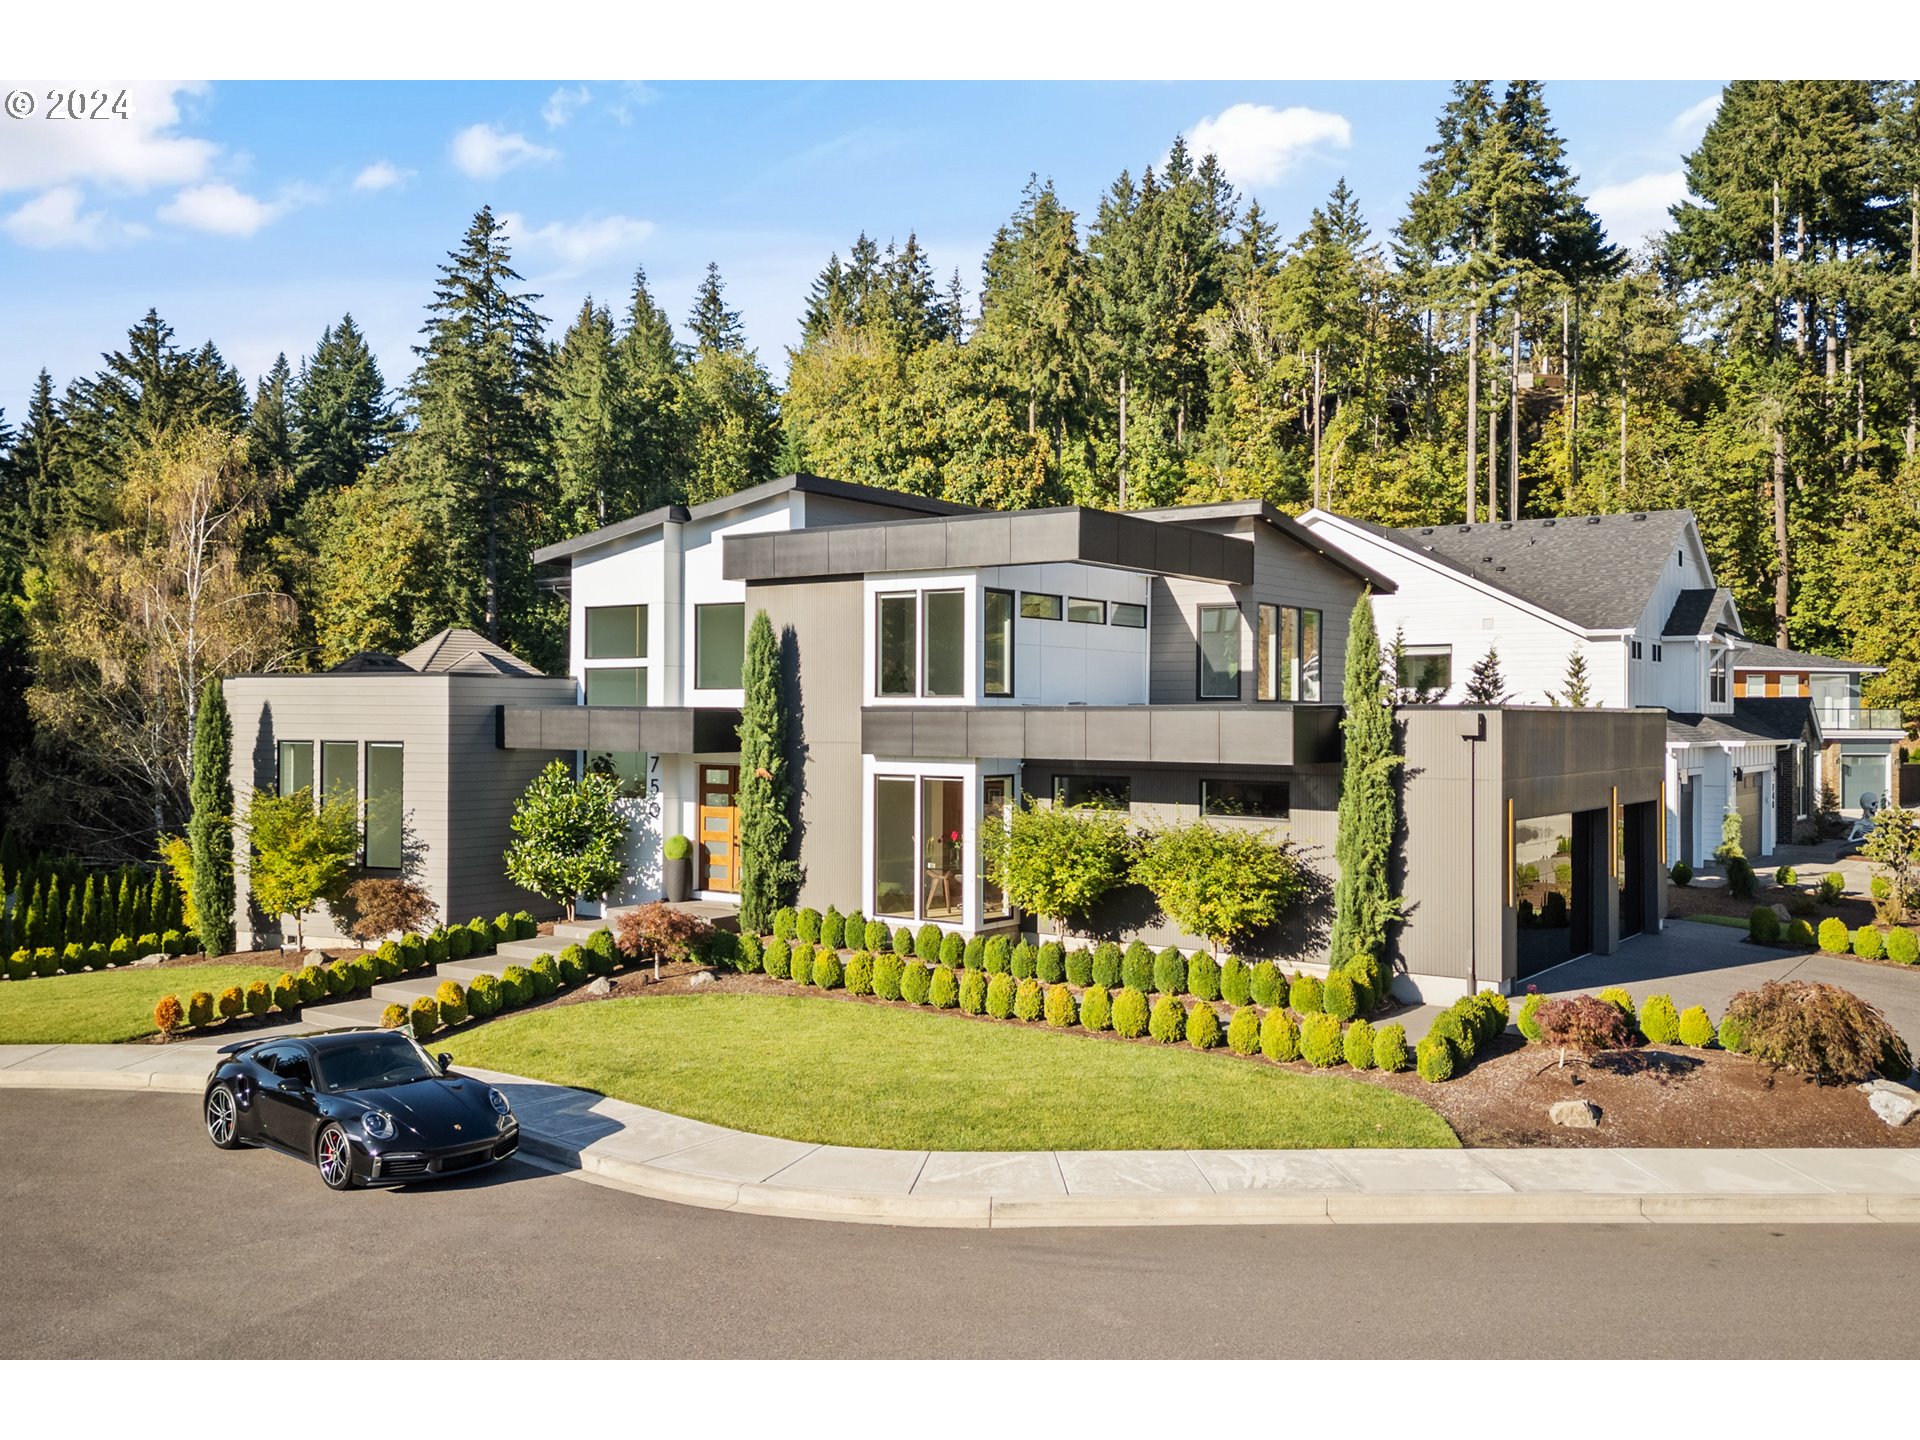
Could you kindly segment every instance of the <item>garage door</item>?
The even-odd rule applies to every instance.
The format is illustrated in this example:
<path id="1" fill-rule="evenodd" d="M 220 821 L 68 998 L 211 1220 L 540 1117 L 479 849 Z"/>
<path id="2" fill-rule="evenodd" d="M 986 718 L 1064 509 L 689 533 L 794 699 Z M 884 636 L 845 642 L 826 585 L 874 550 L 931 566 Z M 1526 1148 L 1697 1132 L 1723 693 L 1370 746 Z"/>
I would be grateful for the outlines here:
<path id="1" fill-rule="evenodd" d="M 1763 775 L 1757 771 L 1742 776 L 1738 783 L 1736 803 L 1740 817 L 1743 853 L 1750 859 L 1761 854 L 1761 790 Z"/>

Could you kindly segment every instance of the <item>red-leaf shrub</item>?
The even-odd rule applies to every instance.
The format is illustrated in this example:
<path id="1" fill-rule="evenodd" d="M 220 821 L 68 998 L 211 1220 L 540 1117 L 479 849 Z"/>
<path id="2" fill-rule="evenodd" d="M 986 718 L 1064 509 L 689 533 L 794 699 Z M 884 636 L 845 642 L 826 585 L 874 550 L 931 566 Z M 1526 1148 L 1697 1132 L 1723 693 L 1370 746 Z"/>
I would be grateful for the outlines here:
<path id="1" fill-rule="evenodd" d="M 652 902 L 623 913 L 618 917 L 617 946 L 630 960 L 645 955 L 669 962 L 683 960 L 708 937 L 711 928 L 705 920 L 662 902 Z"/>
<path id="2" fill-rule="evenodd" d="M 395 877 L 364 877 L 347 887 L 342 901 L 331 907 L 338 917 L 346 920 L 349 934 L 364 943 L 373 942 L 395 933 L 421 931 L 436 917 L 437 906 L 424 888 L 412 881 Z"/>
<path id="3" fill-rule="evenodd" d="M 1589 1055 L 1608 1050 L 1625 1048 L 1632 1043 L 1632 1030 L 1624 1014 L 1616 1005 L 1589 995 L 1582 995 L 1571 999 L 1552 1000 L 1540 1006 L 1534 1016 L 1545 1043 L 1560 1048 L 1562 1065 L 1569 1049 Z"/>
<path id="4" fill-rule="evenodd" d="M 1769 1063 L 1811 1075 L 1824 1084 L 1862 1082 L 1883 1067 L 1903 1072 L 1911 1066 L 1910 1052 L 1876 1007 L 1836 985 L 1803 981 L 1769 981 L 1755 991 L 1743 991 L 1731 998 L 1726 1015 L 1744 1035 L 1744 1052 Z"/>

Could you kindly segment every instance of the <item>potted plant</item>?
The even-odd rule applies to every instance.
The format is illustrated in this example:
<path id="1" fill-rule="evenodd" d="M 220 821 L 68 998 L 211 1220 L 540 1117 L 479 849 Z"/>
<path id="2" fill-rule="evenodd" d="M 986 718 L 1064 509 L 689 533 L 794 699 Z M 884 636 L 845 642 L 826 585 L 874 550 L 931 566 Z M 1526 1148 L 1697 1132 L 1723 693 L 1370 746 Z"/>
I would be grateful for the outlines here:
<path id="1" fill-rule="evenodd" d="M 694 886 L 692 843 L 687 836 L 675 834 L 666 838 L 663 847 L 663 887 L 666 900 L 675 903 L 685 902 L 691 898 Z"/>

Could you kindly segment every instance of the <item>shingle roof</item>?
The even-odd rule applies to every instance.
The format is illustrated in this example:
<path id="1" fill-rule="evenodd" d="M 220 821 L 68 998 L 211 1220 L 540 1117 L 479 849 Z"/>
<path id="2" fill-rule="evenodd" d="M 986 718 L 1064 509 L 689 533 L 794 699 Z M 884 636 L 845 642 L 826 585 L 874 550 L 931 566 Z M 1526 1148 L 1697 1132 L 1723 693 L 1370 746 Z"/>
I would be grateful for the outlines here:
<path id="1" fill-rule="evenodd" d="M 1431 558 L 1453 570 L 1590 630 L 1630 630 L 1637 624 L 1668 561 L 1665 557 L 1679 547 L 1692 519 L 1690 511 L 1676 510 L 1593 516 L 1390 529 L 1345 517 L 1353 524 Z"/>
<path id="2" fill-rule="evenodd" d="M 1718 618 L 1724 606 L 1731 603 L 1731 593 L 1724 588 L 1710 589 L 1699 588 L 1681 590 L 1662 630 L 1663 637 L 1690 637 L 1715 634 L 1720 628 Z"/>
<path id="3" fill-rule="evenodd" d="M 1733 660 L 1734 669 L 1800 669 L 1804 670 L 1870 674 L 1881 673 L 1885 668 L 1843 658 L 1825 656 L 1768 645 L 1755 643 L 1736 651 Z"/>
<path id="4" fill-rule="evenodd" d="M 453 627 L 442 631 L 398 657 L 398 663 L 408 669 L 425 674 L 492 674 L 531 677 L 539 677 L 542 672 L 471 629 Z"/>
<path id="5" fill-rule="evenodd" d="M 329 668 L 325 673 L 334 674 L 407 672 L 411 669 L 396 657 L 381 652 L 361 651 Z"/>
<path id="6" fill-rule="evenodd" d="M 1805 733 L 1812 714 L 1812 700 L 1808 697 L 1743 698 L 1735 698 L 1732 715 L 1716 715 L 1669 713 L 1668 738 L 1672 740 L 1703 741 L 1725 741 L 1737 743 L 1778 743 L 1796 741 Z"/>

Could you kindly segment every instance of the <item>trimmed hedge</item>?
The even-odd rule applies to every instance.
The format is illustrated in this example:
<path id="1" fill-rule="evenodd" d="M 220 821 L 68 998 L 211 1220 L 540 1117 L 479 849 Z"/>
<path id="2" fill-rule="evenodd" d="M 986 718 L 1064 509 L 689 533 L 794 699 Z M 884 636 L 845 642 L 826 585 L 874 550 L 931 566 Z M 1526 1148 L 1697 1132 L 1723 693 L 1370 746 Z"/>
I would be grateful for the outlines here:
<path id="1" fill-rule="evenodd" d="M 1014 945 L 1011 951 L 1009 961 L 1009 972 L 1016 981 L 1033 978 L 1035 973 L 1035 947 L 1029 942 L 1022 940 Z"/>
<path id="2" fill-rule="evenodd" d="M 1150 948 L 1143 941 L 1136 939 L 1127 946 L 1122 957 L 1122 983 L 1124 987 L 1134 989 L 1144 994 L 1152 990 L 1155 958 Z"/>
<path id="3" fill-rule="evenodd" d="M 1371 1026 L 1366 1019 L 1355 1019 L 1346 1029 L 1342 1038 L 1342 1051 L 1347 1064 L 1355 1069 L 1362 1070 L 1373 1068 L 1375 1062 L 1374 1058 L 1375 1036 Z"/>
<path id="4" fill-rule="evenodd" d="M 1846 954 L 1850 948 L 1852 936 L 1844 921 L 1836 917 L 1827 917 L 1821 921 L 1817 934 L 1818 945 L 1821 951 L 1830 954 Z"/>
<path id="5" fill-rule="evenodd" d="M 996 935 L 987 939 L 983 953 L 983 968 L 990 975 L 1008 974 L 1013 946 L 1005 935 Z"/>
<path id="6" fill-rule="evenodd" d="M 1211 1004 L 1203 1000 L 1188 1011 L 1185 1024 L 1185 1037 L 1189 1045 L 1196 1049 L 1205 1050 L 1216 1048 L 1222 1044 L 1224 1037 L 1217 1013 Z"/>
<path id="7" fill-rule="evenodd" d="M 937 1009 L 952 1009 L 958 1005 L 958 982 L 955 971 L 949 965 L 941 964 L 932 969 L 928 984 L 927 1003 Z"/>
<path id="8" fill-rule="evenodd" d="M 926 962 L 916 957 L 904 963 L 900 985 L 900 998 L 910 1004 L 918 1005 L 925 1004 L 929 995 L 930 970 Z"/>
<path id="9" fill-rule="evenodd" d="M 873 995 L 885 1000 L 901 1000 L 905 962 L 897 953 L 887 952 L 875 956 L 873 967 Z"/>
<path id="10" fill-rule="evenodd" d="M 1184 992 L 1187 976 L 1187 964 L 1177 949 L 1169 947 L 1160 952 L 1155 958 L 1153 970 L 1153 989 L 1161 995 L 1177 995 Z"/>
<path id="11" fill-rule="evenodd" d="M 1137 1038 L 1146 1033 L 1150 1019 L 1147 999 L 1144 991 L 1132 985 L 1126 985 L 1114 999 L 1111 1012 L 1111 1025 L 1114 1033 L 1125 1038 Z"/>
<path id="12" fill-rule="evenodd" d="M 239 986 L 230 986 L 221 991 L 217 1000 L 218 1012 L 223 1020 L 230 1020 L 238 1017 L 246 1010 L 245 992 Z"/>
<path id="13" fill-rule="evenodd" d="M 993 1018 L 1004 1020 L 1012 1016 L 1016 983 L 1010 974 L 1004 972 L 991 975 L 988 982 L 985 1005 L 986 1013 Z"/>
<path id="14" fill-rule="evenodd" d="M 532 975 L 527 969 L 516 964 L 511 964 L 504 968 L 499 977 L 503 1009 L 515 1009 L 527 1004 L 534 996 L 534 983 Z"/>
<path id="15" fill-rule="evenodd" d="M 1093 959 L 1093 952 L 1083 947 L 1068 952 L 1066 956 L 1066 979 L 1068 983 L 1078 987 L 1084 987 L 1092 983 Z"/>
<path id="16" fill-rule="evenodd" d="M 1066 984 L 1058 983 L 1047 987 L 1044 1002 L 1044 1020 L 1049 1028 L 1061 1029 L 1070 1028 L 1079 1021 L 1073 990 Z"/>
<path id="17" fill-rule="evenodd" d="M 1311 975 L 1301 974 L 1292 980 L 1288 993 L 1288 1007 L 1302 1016 L 1321 1012 L 1324 1008 L 1324 987 L 1319 979 Z"/>
<path id="18" fill-rule="evenodd" d="M 498 978 L 491 974 L 482 974 L 475 977 L 467 987 L 466 998 L 469 1014 L 475 1018 L 486 1019 L 500 1012 L 505 1000 Z"/>
<path id="19" fill-rule="evenodd" d="M 1337 1021 L 1343 1023 L 1352 1019 L 1359 1013 L 1359 1003 L 1353 982 L 1345 973 L 1336 971 L 1329 974 L 1322 986 L 1322 1011 Z"/>
<path id="20" fill-rule="evenodd" d="M 1260 1042 L 1261 1053 L 1270 1060 L 1286 1064 L 1299 1058 L 1299 1030 L 1291 1014 L 1283 1008 L 1275 1007 L 1267 1011 L 1261 1023 Z"/>
<path id="21" fill-rule="evenodd" d="M 1110 991 L 1123 984 L 1124 955 L 1119 946 L 1111 941 L 1101 943 L 1093 952 L 1089 982 Z"/>
<path id="22" fill-rule="evenodd" d="M 1680 1043 L 1693 1048 L 1708 1048 L 1715 1040 L 1715 1028 L 1709 1014 L 1702 1006 L 1692 1006 L 1681 1012 L 1678 1019 L 1677 1034 Z"/>
<path id="23" fill-rule="evenodd" d="M 1177 996 L 1163 992 L 1155 1001 L 1149 1018 L 1148 1033 L 1156 1041 L 1162 1044 L 1175 1044 L 1184 1037 L 1186 1016 L 1185 1008 Z"/>
<path id="24" fill-rule="evenodd" d="M 1186 983 L 1187 992 L 1199 1000 L 1211 1002 L 1219 999 L 1221 994 L 1221 980 L 1220 967 L 1211 956 L 1204 953 L 1197 953 L 1188 960 Z"/>
<path id="25" fill-rule="evenodd" d="M 1028 979 L 1020 982 L 1014 995 L 1014 1017 L 1022 1021 L 1031 1022 L 1041 1019 L 1044 1011 L 1044 993 L 1039 979 Z"/>
<path id="26" fill-rule="evenodd" d="M 1278 967 L 1273 961 L 1263 960 L 1253 966 L 1250 981 L 1250 995 L 1252 1002 L 1264 1009 L 1279 1004 L 1284 991 L 1284 980 Z"/>
<path id="27" fill-rule="evenodd" d="M 1237 1008 L 1246 1006 L 1251 1001 L 1251 969 L 1237 956 L 1230 955 L 1221 963 L 1219 981 L 1221 998 Z"/>
<path id="28" fill-rule="evenodd" d="M 846 963 L 844 971 L 844 985 L 849 994 L 861 996 L 873 994 L 875 959 L 869 952 L 862 950 L 854 953 Z"/>
<path id="29" fill-rule="evenodd" d="M 1302 1022 L 1300 1034 L 1300 1056 L 1316 1068 L 1329 1068 L 1339 1065 L 1342 1060 L 1340 1020 L 1325 1012 L 1306 1016 Z"/>
<path id="30" fill-rule="evenodd" d="M 824 991 L 841 988 L 844 982 L 844 970 L 837 952 L 823 945 L 814 957 L 811 978 L 813 984 Z"/>
<path id="31" fill-rule="evenodd" d="M 1904 965 L 1913 965 L 1920 962 L 1920 941 L 1912 930 L 1899 926 L 1887 932 L 1885 939 L 1885 959 Z"/>
<path id="32" fill-rule="evenodd" d="M 1455 1069 L 1455 1049 L 1445 1037 L 1431 1033 L 1416 1046 L 1416 1069 L 1421 1079 L 1430 1083 L 1441 1083 L 1451 1079 Z"/>
<path id="33" fill-rule="evenodd" d="M 1095 984 L 1087 988 L 1082 994 L 1080 1002 L 1080 1018 L 1083 1028 L 1094 1033 L 1112 1029 L 1112 1000 L 1108 987 Z"/>
<path id="34" fill-rule="evenodd" d="M 1397 1023 L 1390 1023 L 1380 1027 L 1374 1034 L 1374 1062 L 1376 1067 L 1385 1072 L 1397 1073 L 1406 1071 L 1412 1062 L 1407 1049 L 1404 1027 Z"/>
<path id="35" fill-rule="evenodd" d="M 984 970 L 970 967 L 962 976 L 959 988 L 959 1007 L 965 1014 L 977 1016 L 985 1013 L 986 996 L 990 979 Z"/>
<path id="36" fill-rule="evenodd" d="M 1857 957 L 1869 960 L 1877 960 L 1883 957 L 1884 951 L 1883 937 L 1877 927 L 1870 923 L 1859 928 L 1852 937 L 1852 950 Z"/>
<path id="37" fill-rule="evenodd" d="M 1055 984 L 1066 980 L 1064 947 L 1058 942 L 1050 941 L 1040 945 L 1036 958 L 1035 977 L 1044 984 Z"/>
<path id="38" fill-rule="evenodd" d="M 1228 1049 L 1236 1055 L 1250 1056 L 1258 1052 L 1260 1036 L 1260 1015 L 1251 1005 L 1244 1005 L 1235 1009 L 1227 1029 L 1226 1041 Z"/>

